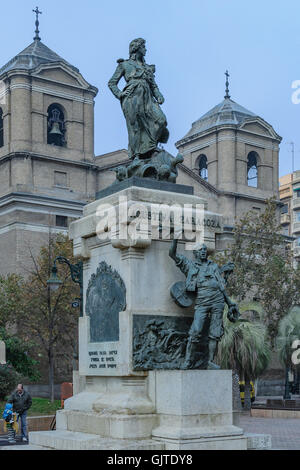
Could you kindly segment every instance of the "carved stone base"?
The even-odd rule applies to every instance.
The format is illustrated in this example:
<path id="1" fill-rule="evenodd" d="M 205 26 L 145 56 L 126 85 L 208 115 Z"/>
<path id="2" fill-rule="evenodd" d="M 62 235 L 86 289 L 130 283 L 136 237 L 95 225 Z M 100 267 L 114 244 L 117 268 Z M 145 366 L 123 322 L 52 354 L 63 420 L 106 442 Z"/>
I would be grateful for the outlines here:
<path id="1" fill-rule="evenodd" d="M 243 435 L 243 430 L 233 425 L 232 408 L 232 371 L 217 370 L 219 371 L 198 370 L 170 371 L 152 371 L 149 375 L 149 388 L 150 396 L 155 404 L 158 416 L 159 424 L 152 432 L 152 438 L 160 443 L 164 442 L 166 450 L 184 449 L 188 450 L 205 449 L 247 449 L 247 438 Z"/>
<path id="2" fill-rule="evenodd" d="M 148 379 L 133 377 L 103 377 L 87 383 L 85 391 L 65 401 L 65 409 L 57 412 L 55 433 L 51 432 L 30 433 L 30 444 L 58 449 L 94 449 L 99 448 L 125 449 L 198 450 L 212 449 L 217 450 L 247 450 L 247 437 L 240 428 L 233 425 L 232 410 L 232 371 L 182 370 L 160 370 L 150 372 Z"/>
<path id="3" fill-rule="evenodd" d="M 95 377 L 87 380 L 84 391 L 72 397 L 65 401 L 65 411 L 83 412 L 90 413 L 95 413 L 99 415 L 138 415 L 153 414 L 155 411 L 154 405 L 149 397 L 147 389 L 147 382 L 146 377 Z"/>
<path id="4" fill-rule="evenodd" d="M 75 432 L 88 433 L 96 435 L 103 438 L 118 439 L 150 439 L 153 427 L 157 427 L 157 414 L 144 414 L 136 415 L 105 413 L 101 413 L 91 412 L 87 413 L 73 410 L 62 410 L 57 412 L 56 421 L 56 430 Z"/>

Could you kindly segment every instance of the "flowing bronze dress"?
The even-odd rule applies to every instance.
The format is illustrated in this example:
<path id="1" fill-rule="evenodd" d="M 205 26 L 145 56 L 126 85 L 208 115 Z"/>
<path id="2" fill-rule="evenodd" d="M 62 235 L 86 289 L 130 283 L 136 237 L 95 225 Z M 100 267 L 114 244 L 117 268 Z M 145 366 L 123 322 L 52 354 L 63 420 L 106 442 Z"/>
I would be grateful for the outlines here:
<path id="1" fill-rule="evenodd" d="M 112 92 L 121 102 L 122 109 L 125 117 L 128 131 L 129 143 L 129 157 L 133 158 L 137 157 L 142 158 L 148 157 L 156 149 L 159 142 L 163 143 L 167 142 L 169 135 L 166 117 L 162 111 L 157 101 L 161 96 L 158 88 L 155 82 L 154 73 L 155 69 L 153 65 L 141 64 L 132 59 L 126 60 L 119 59 L 119 64 L 108 85 Z M 123 92 L 118 88 L 118 83 L 123 76 L 126 82 Z"/>

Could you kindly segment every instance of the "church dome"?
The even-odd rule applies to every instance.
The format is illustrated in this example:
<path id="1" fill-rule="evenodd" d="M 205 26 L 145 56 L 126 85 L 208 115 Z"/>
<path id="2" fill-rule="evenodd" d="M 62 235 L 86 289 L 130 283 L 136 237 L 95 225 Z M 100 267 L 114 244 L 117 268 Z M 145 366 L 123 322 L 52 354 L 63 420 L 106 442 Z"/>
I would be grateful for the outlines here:
<path id="1" fill-rule="evenodd" d="M 73 66 L 54 52 L 39 40 L 36 40 L 26 48 L 12 59 L 5 65 L 0 69 L 0 77 L 5 73 L 15 70 L 23 70 L 30 71 L 35 69 L 43 64 L 54 63 L 62 63 L 73 69 L 74 71 L 79 72 L 77 68 Z"/>
<path id="2" fill-rule="evenodd" d="M 194 135 L 218 126 L 229 125 L 239 125 L 243 123 L 246 119 L 256 117 L 258 116 L 235 102 L 228 97 L 226 97 L 223 101 L 205 114 L 192 124 L 192 128 L 184 137 L 184 139 L 190 137 Z"/>

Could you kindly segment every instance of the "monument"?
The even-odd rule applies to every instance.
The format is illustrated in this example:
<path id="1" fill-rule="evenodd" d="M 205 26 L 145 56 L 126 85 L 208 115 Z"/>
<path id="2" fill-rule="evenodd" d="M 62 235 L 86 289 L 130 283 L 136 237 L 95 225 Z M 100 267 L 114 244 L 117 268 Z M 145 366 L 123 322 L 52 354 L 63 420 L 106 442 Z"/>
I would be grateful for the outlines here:
<path id="1" fill-rule="evenodd" d="M 227 296 L 225 289 L 226 277 L 231 268 L 227 266 L 220 269 L 207 259 L 207 250 L 214 249 L 215 231 L 205 223 L 207 202 L 194 195 L 192 187 L 176 184 L 177 166 L 183 160 L 179 154 L 176 158 L 159 146 L 168 140 L 167 120 L 160 107 L 164 99 L 156 84 L 154 76 L 155 67 L 145 63 L 145 41 L 140 38 L 131 42 L 128 60 L 119 59 L 117 68 L 109 83 L 110 89 L 120 101 L 128 129 L 130 163 L 116 170 L 116 182 L 106 189 L 99 192 L 95 201 L 85 206 L 82 218 L 70 225 L 70 237 L 74 243 L 74 254 L 83 258 L 83 315 L 79 320 L 79 374 L 84 383 L 80 391 L 65 402 L 65 409 L 57 412 L 56 431 L 30 433 L 30 444 L 59 449 L 135 449 L 140 450 L 247 449 L 247 439 L 242 430 L 232 424 L 232 372 L 213 368 L 213 355 L 217 341 L 222 333 L 221 317 L 225 302 L 230 306 L 229 313 L 233 321 L 238 313 L 237 308 Z M 203 288 L 208 306 L 201 311 Z M 117 87 L 122 76 L 127 83 L 122 91 Z M 193 249 L 201 259 L 193 261 Z M 214 319 L 207 323 L 211 311 Z M 205 241 L 205 248 L 197 249 Z M 213 370 L 207 370 L 210 361 Z"/>

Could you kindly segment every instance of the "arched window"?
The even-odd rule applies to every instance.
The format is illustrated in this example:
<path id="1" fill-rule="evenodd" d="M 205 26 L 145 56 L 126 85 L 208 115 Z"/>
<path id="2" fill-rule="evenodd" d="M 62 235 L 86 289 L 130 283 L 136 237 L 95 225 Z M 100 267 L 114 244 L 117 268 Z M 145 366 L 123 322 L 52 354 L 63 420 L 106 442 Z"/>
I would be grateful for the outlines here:
<path id="1" fill-rule="evenodd" d="M 199 167 L 199 174 L 202 179 L 207 180 L 208 178 L 208 174 L 207 159 L 206 155 L 202 154 L 198 157 Z"/>
<path id="2" fill-rule="evenodd" d="M 258 186 L 258 171 L 257 167 L 258 163 L 258 154 L 253 151 L 248 154 L 247 165 L 247 180 L 248 186 L 254 187 L 257 188 Z"/>
<path id="3" fill-rule="evenodd" d="M 3 123 L 3 111 L 1 107 L 0 109 L 0 147 L 3 147 L 4 145 L 4 131 L 3 126 L 4 128 Z"/>
<path id="4" fill-rule="evenodd" d="M 52 104 L 48 109 L 48 116 L 47 142 L 48 144 L 62 147 L 66 146 L 65 134 L 66 130 L 65 125 L 65 118 L 64 113 L 60 105 L 56 104 Z"/>

